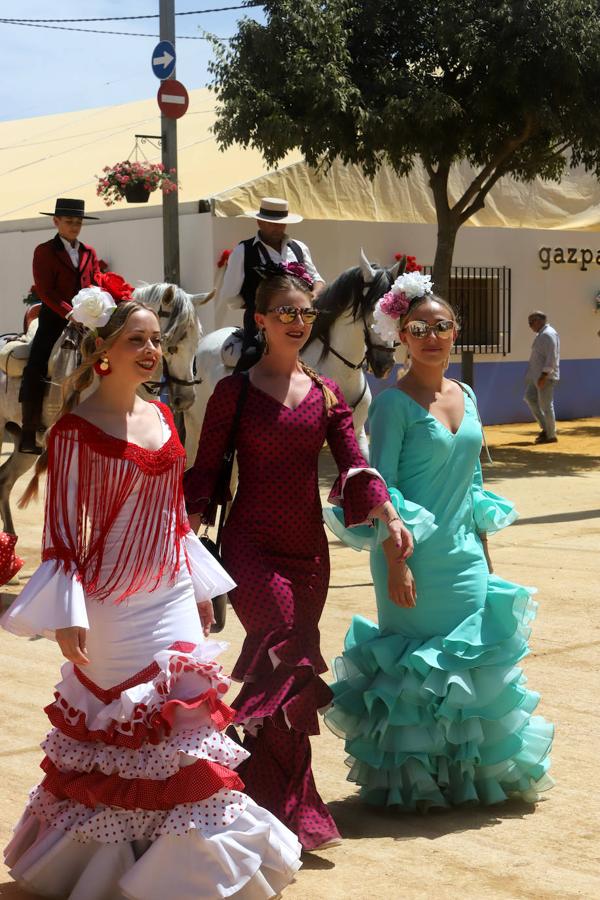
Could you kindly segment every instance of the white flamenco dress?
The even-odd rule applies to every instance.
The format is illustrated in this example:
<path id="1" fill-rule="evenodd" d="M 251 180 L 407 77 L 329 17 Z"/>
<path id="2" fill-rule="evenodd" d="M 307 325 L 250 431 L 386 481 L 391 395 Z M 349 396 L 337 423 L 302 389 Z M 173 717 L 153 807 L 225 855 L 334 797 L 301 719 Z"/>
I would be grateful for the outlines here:
<path id="1" fill-rule="evenodd" d="M 14 634 L 53 637 L 55 629 L 70 626 L 86 627 L 89 665 L 80 668 L 65 662 L 53 703 L 45 708 L 53 728 L 42 745 L 44 780 L 34 790 L 4 855 L 13 879 L 38 895 L 75 900 L 194 900 L 225 897 L 240 900 L 261 900 L 279 894 L 298 870 L 301 848 L 294 834 L 245 794 L 235 769 L 249 754 L 222 733 L 234 716 L 222 699 L 230 682 L 213 658 L 227 645 L 203 638 L 196 603 L 231 589 L 235 584 L 189 529 L 181 489 L 184 455 L 167 408 L 157 404 L 165 432 L 164 446 L 153 452 L 113 438 L 73 413 L 65 416 L 53 427 L 49 443 L 49 466 L 42 563 L 0 624 Z"/>

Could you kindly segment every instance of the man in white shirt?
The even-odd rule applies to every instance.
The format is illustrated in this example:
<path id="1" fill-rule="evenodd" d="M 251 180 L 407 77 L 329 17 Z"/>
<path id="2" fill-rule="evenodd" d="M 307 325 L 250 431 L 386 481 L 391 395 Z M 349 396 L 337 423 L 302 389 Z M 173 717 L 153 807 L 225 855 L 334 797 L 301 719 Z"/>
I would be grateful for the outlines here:
<path id="1" fill-rule="evenodd" d="M 254 319 L 256 290 L 262 278 L 258 271 L 276 267 L 281 262 L 297 262 L 303 265 L 314 281 L 313 291 L 316 296 L 326 287 L 314 264 L 308 246 L 302 242 L 290 239 L 286 233 L 286 225 L 300 223 L 304 217 L 289 212 L 287 200 L 279 198 L 262 198 L 260 210 L 243 213 L 258 221 L 258 235 L 238 243 L 229 257 L 220 295 L 220 303 L 227 303 L 231 308 L 244 308 L 244 338 L 240 363 L 237 368 L 243 370 L 251 365 L 257 331 Z"/>
<path id="2" fill-rule="evenodd" d="M 547 321 L 546 313 L 535 311 L 528 316 L 528 324 L 536 335 L 532 347 L 526 379 L 526 387 L 524 399 L 542 430 L 535 440 L 535 444 L 557 443 L 555 415 L 553 399 L 555 385 L 559 382 L 560 372 L 560 342 L 558 333 Z"/>

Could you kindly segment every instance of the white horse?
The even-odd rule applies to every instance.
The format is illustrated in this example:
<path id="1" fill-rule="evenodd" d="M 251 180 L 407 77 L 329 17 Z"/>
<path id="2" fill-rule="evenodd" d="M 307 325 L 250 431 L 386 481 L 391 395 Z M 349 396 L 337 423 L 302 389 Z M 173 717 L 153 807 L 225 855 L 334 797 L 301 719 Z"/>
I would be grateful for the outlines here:
<path id="1" fill-rule="evenodd" d="M 197 381 L 194 375 L 195 354 L 202 332 L 198 317 L 198 308 L 213 297 L 213 292 L 200 294 L 188 294 L 176 285 L 161 283 L 141 286 L 134 291 L 134 298 L 155 310 L 159 318 L 163 343 L 163 372 L 161 380 L 147 384 L 145 395 L 156 397 L 164 386 L 167 390 L 169 404 L 175 413 L 188 409 L 194 402 L 194 392 Z M 10 505 L 10 495 L 16 480 L 31 468 L 37 458 L 33 455 L 20 453 L 18 449 L 21 421 L 21 405 L 18 400 L 21 378 L 7 375 L 0 370 L 0 443 L 4 436 L 5 429 L 14 437 L 14 448 L 9 457 L 0 468 L 0 515 L 5 531 L 15 532 Z M 71 329 L 67 327 L 56 343 L 49 363 L 50 388 L 44 402 L 43 419 L 48 425 L 59 412 L 61 401 L 60 383 L 78 366 L 78 355 Z"/>
<path id="2" fill-rule="evenodd" d="M 371 328 L 375 303 L 393 284 L 401 264 L 397 263 L 390 269 L 372 267 L 361 250 L 361 265 L 343 273 L 320 294 L 315 303 L 321 312 L 313 327 L 310 340 L 301 352 L 304 361 L 319 372 L 337 382 L 353 412 L 354 426 L 362 453 L 368 458 L 368 444 L 364 428 L 371 399 L 371 393 L 366 375 L 367 368 L 378 378 L 387 377 L 394 363 L 394 348 L 380 342 Z M 238 358 L 241 344 L 239 329 L 226 327 L 206 335 L 200 342 L 196 356 L 196 371 L 202 380 L 196 391 L 195 403 L 185 412 L 186 448 L 189 464 L 193 464 L 206 406 L 217 382 L 232 372 Z"/>

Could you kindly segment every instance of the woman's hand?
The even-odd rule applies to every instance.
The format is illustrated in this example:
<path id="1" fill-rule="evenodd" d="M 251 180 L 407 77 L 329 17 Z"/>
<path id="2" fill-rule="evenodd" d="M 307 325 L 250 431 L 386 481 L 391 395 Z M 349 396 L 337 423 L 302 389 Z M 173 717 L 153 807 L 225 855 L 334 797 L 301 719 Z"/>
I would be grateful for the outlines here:
<path id="1" fill-rule="evenodd" d="M 210 633 L 211 625 L 215 623 L 212 601 L 210 600 L 205 600 L 197 603 L 198 611 L 202 626 L 204 636 L 207 637 Z"/>
<path id="2" fill-rule="evenodd" d="M 89 664 L 86 645 L 87 637 L 87 629 L 76 626 L 56 629 L 55 633 L 57 642 L 64 657 L 69 660 L 77 666 Z"/>
<path id="3" fill-rule="evenodd" d="M 405 560 L 411 556 L 414 548 L 412 534 L 400 519 L 398 518 L 387 523 L 387 527 L 390 534 L 389 540 L 393 541 L 395 547 L 402 560 Z"/>
<path id="4" fill-rule="evenodd" d="M 413 575 L 410 569 L 404 560 L 396 558 L 390 560 L 388 557 L 388 594 L 391 601 L 398 606 L 406 608 L 411 608 L 416 606 L 416 590 Z"/>
<path id="5" fill-rule="evenodd" d="M 387 527 L 390 537 L 384 544 L 391 540 L 399 556 L 404 560 L 411 556 L 413 552 L 413 540 L 412 535 L 404 524 L 390 501 L 389 500 L 369 512 L 369 519 L 377 518 Z"/>

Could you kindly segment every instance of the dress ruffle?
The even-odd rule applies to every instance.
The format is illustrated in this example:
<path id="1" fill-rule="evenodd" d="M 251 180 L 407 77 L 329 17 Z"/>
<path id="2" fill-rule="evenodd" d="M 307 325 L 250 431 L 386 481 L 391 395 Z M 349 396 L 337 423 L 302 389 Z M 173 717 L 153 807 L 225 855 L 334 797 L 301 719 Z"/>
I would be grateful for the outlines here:
<path id="1" fill-rule="evenodd" d="M 89 629 L 89 623 L 83 587 L 74 570 L 72 574 L 67 574 L 62 566 L 55 560 L 46 560 L 37 568 L 19 595 L 0 620 L 0 625 L 6 630 L 18 636 L 34 636 L 38 635 L 55 640 L 55 629 L 76 626 Z"/>
<path id="2" fill-rule="evenodd" d="M 242 792 L 243 784 L 235 770 L 249 754 L 221 732 L 234 716 L 221 698 L 230 683 L 213 657 L 226 645 L 211 641 L 198 645 L 178 641 L 167 650 L 158 652 L 146 669 L 114 688 L 102 689 L 70 663 L 65 664 L 55 703 L 46 710 L 57 726 L 44 741 L 44 782 L 32 791 L 27 808 L 5 853 L 12 877 L 33 892 L 74 900 L 163 900 L 166 895 L 188 900 L 204 897 L 234 897 L 243 900 L 265 900 L 279 893 L 292 879 L 299 866 L 300 844 L 290 831 Z"/>
<path id="3" fill-rule="evenodd" d="M 345 738 L 350 772 L 347 779 L 360 785 L 363 798 L 376 805 L 396 805 L 408 810 L 473 802 L 488 805 L 516 796 L 531 801 L 554 784 L 547 773 L 554 728 L 541 717 L 532 716 L 540 697 L 525 687 L 525 677 L 516 663 L 528 653 L 527 641 L 537 605 L 531 598 L 533 591 L 490 575 L 486 602 L 482 609 L 464 619 L 447 637 L 437 636 L 423 642 L 391 633 L 385 634 L 363 617 L 355 617 L 346 638 L 344 655 L 335 661 L 334 705 L 324 716 L 333 733 Z"/>
<path id="4" fill-rule="evenodd" d="M 492 492 L 486 490 L 475 482 L 472 487 L 473 514 L 477 531 L 492 534 L 508 526 L 518 518 L 518 514 L 513 504 L 506 499 Z"/>
<path id="5" fill-rule="evenodd" d="M 168 650 L 157 653 L 153 662 L 139 677 L 105 692 L 90 684 L 84 673 L 68 662 L 62 666 L 63 680 L 56 686 L 55 699 L 45 710 L 52 724 L 66 735 L 79 741 L 94 741 L 121 747 L 137 748 L 147 743 L 159 745 L 174 729 L 205 726 L 210 723 L 220 731 L 233 721 L 233 711 L 218 698 L 228 691 L 230 681 L 213 658 L 227 645 L 210 641 L 199 645 L 178 643 Z"/>
<path id="6" fill-rule="evenodd" d="M 344 510 L 339 507 L 335 506 L 323 509 L 324 521 L 328 528 L 345 544 L 355 550 L 372 550 L 380 543 L 389 537 L 389 532 L 386 526 L 379 520 L 374 527 L 367 525 L 360 525 L 346 528 Z M 415 542 L 421 543 L 431 536 L 437 529 L 434 516 L 431 512 L 418 504 L 406 499 L 398 489 L 391 487 L 389 491 L 390 499 L 396 511 L 413 536 Z"/>
<path id="7" fill-rule="evenodd" d="M 246 653 L 241 656 L 233 672 L 233 677 L 245 682 L 234 703 L 236 714 L 235 721 L 253 733 L 264 718 L 271 718 L 282 727 L 290 727 L 297 731 L 312 734 L 319 734 L 318 711 L 328 706 L 332 698 L 332 692 L 319 675 L 328 669 L 319 649 L 317 632 L 312 646 L 308 635 L 283 635 L 277 632 L 265 635 L 259 646 L 252 652 L 247 637 L 245 647 Z"/>
<path id="8" fill-rule="evenodd" d="M 58 801 L 39 787 L 33 793 L 28 807 L 6 851 L 6 860 L 13 878 L 28 889 L 46 896 L 77 900 L 162 900 L 166 897 L 188 900 L 231 897 L 237 900 L 260 900 L 278 895 L 291 880 L 300 866 L 300 846 L 293 835 L 274 817 L 244 794 L 226 790 L 203 802 L 181 804 L 169 812 L 102 809 L 94 811 L 72 801 Z"/>
<path id="9" fill-rule="evenodd" d="M 198 759 L 204 759 L 235 770 L 248 756 L 248 752 L 224 734 L 215 730 L 212 724 L 181 731 L 157 745 L 146 744 L 137 749 L 133 749 L 94 742 L 82 742 L 69 737 L 56 729 L 50 732 L 42 745 L 45 754 L 56 766 L 81 772 L 99 771 L 107 775 L 115 773 L 124 778 L 143 778 L 161 780 L 177 773 L 182 765 L 188 765 Z"/>
<path id="10" fill-rule="evenodd" d="M 216 559 L 204 548 L 201 542 L 193 532 L 189 530 L 183 541 L 195 595 L 197 602 L 215 597 L 224 594 L 233 589 L 236 585 Z"/>

